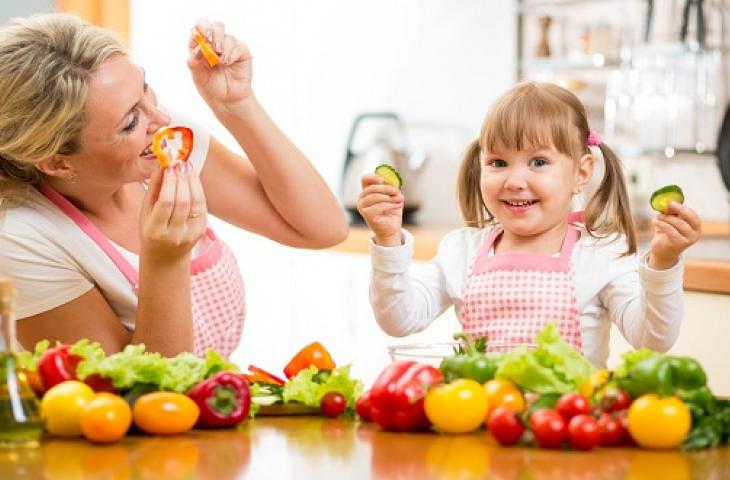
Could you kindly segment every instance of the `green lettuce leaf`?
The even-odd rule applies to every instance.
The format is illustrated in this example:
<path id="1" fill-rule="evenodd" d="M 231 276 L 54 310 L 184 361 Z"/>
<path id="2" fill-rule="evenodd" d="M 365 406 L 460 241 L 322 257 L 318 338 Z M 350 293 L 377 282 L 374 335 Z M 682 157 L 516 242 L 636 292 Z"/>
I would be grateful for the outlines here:
<path id="1" fill-rule="evenodd" d="M 345 397 L 349 409 L 353 409 L 357 399 L 362 393 L 364 388 L 361 381 L 350 377 L 350 364 L 332 369 L 330 375 L 322 375 L 315 366 L 311 366 L 302 370 L 285 384 L 282 394 L 284 403 L 295 401 L 308 406 L 319 407 L 321 399 L 326 393 L 333 391 L 341 393 Z"/>
<path id="2" fill-rule="evenodd" d="M 37 361 L 49 347 L 50 343 L 48 340 L 42 340 L 36 343 L 34 352 L 23 351 L 16 354 L 18 365 L 21 368 L 31 371 L 36 371 L 37 367 Z"/>
<path id="3" fill-rule="evenodd" d="M 627 351 L 622 356 L 622 362 L 616 369 L 613 376 L 617 378 L 625 377 L 632 366 L 648 358 L 649 358 L 660 354 L 647 348 L 642 348 L 638 350 Z"/>

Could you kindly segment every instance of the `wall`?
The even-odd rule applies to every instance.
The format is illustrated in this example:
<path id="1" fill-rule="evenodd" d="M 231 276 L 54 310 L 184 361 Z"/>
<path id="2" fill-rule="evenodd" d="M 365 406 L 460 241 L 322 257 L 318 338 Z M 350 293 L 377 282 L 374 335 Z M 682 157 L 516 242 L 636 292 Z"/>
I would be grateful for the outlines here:
<path id="1" fill-rule="evenodd" d="M 5 0 L 0 3 L 0 22 L 4 22 L 11 18 L 19 16 L 24 16 L 36 13 L 46 13 L 54 10 L 55 2 L 54 0 L 27 0 L 17 1 Z"/>

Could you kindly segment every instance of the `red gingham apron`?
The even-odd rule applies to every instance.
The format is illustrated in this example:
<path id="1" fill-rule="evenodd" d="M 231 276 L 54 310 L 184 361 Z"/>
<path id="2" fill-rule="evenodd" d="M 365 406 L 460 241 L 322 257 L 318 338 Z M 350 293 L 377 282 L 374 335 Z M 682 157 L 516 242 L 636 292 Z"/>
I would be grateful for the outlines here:
<path id="1" fill-rule="evenodd" d="M 502 227 L 495 228 L 485 241 L 475 257 L 464 284 L 460 320 L 464 331 L 473 338 L 487 336 L 487 346 L 493 343 L 492 351 L 505 351 L 518 344 L 533 344 L 536 335 L 548 321 L 554 322 L 560 334 L 570 346 L 581 352 L 582 346 L 579 314 L 576 304 L 574 277 L 570 262 L 574 245 L 578 237 L 578 229 L 569 224 L 559 257 L 519 252 L 507 252 L 489 255 L 495 240 L 503 231 Z M 574 212 L 568 220 L 578 219 L 580 214 Z"/>
<path id="2" fill-rule="evenodd" d="M 205 234 L 208 240 L 207 248 L 197 257 L 191 260 L 190 268 L 191 276 L 191 297 L 194 332 L 194 354 L 204 357 L 206 349 L 211 348 L 228 357 L 240 343 L 245 316 L 245 294 L 243 282 L 234 256 L 230 248 L 217 238 L 211 228 L 207 228 Z M 39 191 L 55 204 L 69 217 L 102 249 L 129 281 L 136 295 L 138 289 L 139 273 L 121 254 L 104 235 L 83 213 L 64 197 L 46 184 L 40 184 Z"/>

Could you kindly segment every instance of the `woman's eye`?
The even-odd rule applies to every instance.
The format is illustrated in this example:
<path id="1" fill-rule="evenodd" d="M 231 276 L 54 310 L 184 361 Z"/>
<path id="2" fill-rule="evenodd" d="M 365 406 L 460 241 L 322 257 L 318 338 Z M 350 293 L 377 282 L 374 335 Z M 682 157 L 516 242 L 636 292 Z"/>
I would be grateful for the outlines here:
<path id="1" fill-rule="evenodd" d="M 547 161 L 545 159 L 541 158 L 536 158 L 531 161 L 532 165 L 536 167 L 539 167 L 547 165 Z"/>
<path id="2" fill-rule="evenodd" d="M 133 117 L 129 123 L 124 127 L 122 131 L 125 133 L 129 133 L 133 131 L 136 127 L 139 121 L 139 113 L 134 113 Z"/>

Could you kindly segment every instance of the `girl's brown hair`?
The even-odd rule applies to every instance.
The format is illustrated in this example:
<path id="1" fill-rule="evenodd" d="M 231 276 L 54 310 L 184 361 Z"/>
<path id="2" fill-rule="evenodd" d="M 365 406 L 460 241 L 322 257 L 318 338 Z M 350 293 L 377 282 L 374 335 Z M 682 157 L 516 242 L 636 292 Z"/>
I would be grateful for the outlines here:
<path id="1" fill-rule="evenodd" d="M 466 225 L 481 228 L 497 222 L 486 207 L 481 194 L 480 182 L 481 166 L 481 151 L 492 151 L 496 148 L 521 150 L 527 146 L 550 145 L 561 153 L 577 160 L 585 154 L 591 153 L 587 141 L 590 132 L 584 107 L 578 98 L 568 90 L 553 84 L 528 82 L 519 84 L 501 96 L 491 108 L 483 124 L 479 138 L 472 142 L 465 151 L 458 175 L 457 191 L 461 213 Z M 625 235 L 628 243 L 627 255 L 636 253 L 637 243 L 625 179 L 620 161 L 614 153 L 604 142 L 598 146 L 605 161 L 605 174 L 599 186 L 590 199 L 584 213 L 585 228 L 590 235 L 596 237 L 605 237 L 616 233 Z"/>

